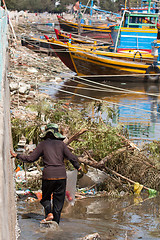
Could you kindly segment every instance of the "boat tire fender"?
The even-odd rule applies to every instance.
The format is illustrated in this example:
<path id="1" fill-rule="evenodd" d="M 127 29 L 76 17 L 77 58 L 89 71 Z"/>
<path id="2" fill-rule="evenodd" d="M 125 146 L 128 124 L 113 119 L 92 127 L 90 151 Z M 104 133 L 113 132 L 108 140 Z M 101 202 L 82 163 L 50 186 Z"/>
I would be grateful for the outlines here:
<path id="1" fill-rule="evenodd" d="M 136 51 L 134 55 L 133 61 L 135 61 L 135 58 L 138 53 L 140 55 L 140 59 L 142 62 L 142 55 L 140 51 Z"/>
<path id="2" fill-rule="evenodd" d="M 146 71 L 146 74 L 149 74 L 147 75 L 146 76 L 147 80 L 152 81 L 158 81 L 159 79 L 159 75 L 149 75 L 151 74 L 159 74 L 160 73 L 160 69 L 156 66 L 154 65 L 152 65 L 148 67 Z"/>

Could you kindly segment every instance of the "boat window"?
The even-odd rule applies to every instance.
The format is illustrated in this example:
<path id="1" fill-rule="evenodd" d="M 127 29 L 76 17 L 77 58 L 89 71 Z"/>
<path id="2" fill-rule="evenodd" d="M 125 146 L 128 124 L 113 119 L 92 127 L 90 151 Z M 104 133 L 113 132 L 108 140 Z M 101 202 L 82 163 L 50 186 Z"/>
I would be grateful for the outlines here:
<path id="1" fill-rule="evenodd" d="M 146 28 L 144 27 L 152 28 L 156 28 L 157 18 L 153 17 L 153 15 L 151 16 L 143 16 L 145 15 L 141 16 L 131 15 L 125 18 L 125 27 L 136 28 Z"/>

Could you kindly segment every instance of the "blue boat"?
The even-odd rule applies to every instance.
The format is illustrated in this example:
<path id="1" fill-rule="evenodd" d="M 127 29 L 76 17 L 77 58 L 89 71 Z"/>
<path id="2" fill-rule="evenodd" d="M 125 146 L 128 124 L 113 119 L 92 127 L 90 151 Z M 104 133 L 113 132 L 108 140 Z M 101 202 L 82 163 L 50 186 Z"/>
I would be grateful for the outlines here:
<path id="1" fill-rule="evenodd" d="M 123 14 L 120 26 L 114 28 L 111 33 L 112 39 L 114 43 L 114 46 L 112 50 L 115 52 L 124 52 L 139 51 L 141 52 L 146 51 L 150 53 L 152 49 L 151 43 L 159 38 L 157 23 L 158 25 L 158 14 L 144 13 L 136 13 L 125 10 Z"/>
<path id="2" fill-rule="evenodd" d="M 142 0 L 143 6 L 143 10 L 139 8 L 130 9 L 129 7 L 129 11 L 125 5 L 124 11 L 123 9 L 123 13 L 121 21 L 120 26 L 117 27 L 115 26 L 111 33 L 112 38 L 114 43 L 114 45 L 112 49 L 114 52 L 125 52 L 138 51 L 142 53 L 146 51 L 150 53 L 151 53 L 152 49 L 152 42 L 158 39 L 159 39 L 159 30 L 158 15 L 156 5 L 153 10 L 153 8 L 151 8 L 151 0 Z M 144 12 L 144 8 L 146 9 Z"/>

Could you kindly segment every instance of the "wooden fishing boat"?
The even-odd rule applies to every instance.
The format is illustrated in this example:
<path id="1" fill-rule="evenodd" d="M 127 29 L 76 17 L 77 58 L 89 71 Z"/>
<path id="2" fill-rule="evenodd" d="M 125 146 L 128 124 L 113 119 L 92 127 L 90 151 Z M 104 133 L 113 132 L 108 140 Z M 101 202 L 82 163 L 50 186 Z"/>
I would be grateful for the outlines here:
<path id="1" fill-rule="evenodd" d="M 115 53 L 106 50 L 110 47 L 98 46 L 75 45 L 68 43 L 64 43 L 60 41 L 48 39 L 52 47 L 57 55 L 66 66 L 71 70 L 75 72 L 80 76 L 87 75 L 116 75 L 139 74 L 144 74 L 149 73 L 154 71 L 158 72 L 159 68 L 150 67 L 154 61 L 154 56 L 146 52 L 142 54 L 140 52 L 132 53 Z"/>
<path id="2" fill-rule="evenodd" d="M 88 36 L 84 36 L 72 33 L 69 33 L 65 31 L 61 30 L 55 29 L 55 33 L 56 33 L 57 40 L 59 40 L 63 42 L 67 42 L 69 41 L 73 44 L 95 44 L 95 40 L 97 44 L 106 45 L 106 44 L 109 45 L 113 44 L 113 42 L 111 38 L 111 36 L 109 33 L 110 37 L 110 40 L 109 38 L 107 43 L 107 41 L 99 40 L 98 39 L 94 40 L 93 38 L 89 38 Z"/>
<path id="3" fill-rule="evenodd" d="M 121 9 L 122 13 L 125 9 L 131 12 L 138 13 L 136 12 L 141 13 L 151 13 L 155 14 L 159 13 L 159 1 L 143 0 L 141 2 L 141 6 L 137 7 L 138 6 L 134 7 L 131 7 L 129 6 L 125 8 L 123 6 Z"/>
<path id="4" fill-rule="evenodd" d="M 158 25 L 158 14 L 152 13 L 150 13 L 150 8 L 148 8 L 148 12 L 147 13 L 141 12 L 133 12 L 125 10 L 124 10 L 120 25 L 120 26 L 114 28 L 111 33 L 112 38 L 114 43 L 113 50 L 116 52 L 120 52 L 124 51 L 128 52 L 132 50 L 136 50 L 143 51 L 151 52 L 151 43 L 159 38 Z"/>
<path id="5" fill-rule="evenodd" d="M 147 74 L 146 77 L 150 80 L 154 80 L 154 81 L 158 80 L 159 76 L 159 75 L 154 76 L 156 77 L 150 78 L 150 75 L 155 73 L 156 74 L 160 72 L 159 66 L 153 65 L 153 63 L 142 62 L 136 61 L 130 61 L 126 59 L 128 58 L 125 59 L 114 57 L 108 54 L 104 54 L 104 55 L 96 53 L 97 54 L 90 52 L 92 51 L 83 51 L 72 47 L 71 45 L 69 48 L 70 55 L 76 72 L 78 76 L 94 76 L 95 74 L 99 79 L 101 75 L 126 75 L 126 76 L 131 74 L 135 75 L 136 74 L 142 74 L 143 79 L 145 74 Z"/>
<path id="6" fill-rule="evenodd" d="M 111 28 L 116 25 L 114 24 L 102 24 L 98 26 L 97 23 L 94 27 L 94 25 L 89 25 L 82 23 L 75 23 L 71 21 L 69 21 L 58 15 L 59 16 L 57 16 L 60 27 L 60 29 L 61 29 L 68 32 L 80 33 L 83 36 L 87 36 L 88 33 L 90 37 L 98 39 L 106 39 L 110 38 Z"/>
<path id="7" fill-rule="evenodd" d="M 51 47 L 54 51 L 54 52 L 68 68 L 74 72 L 76 72 L 76 71 L 73 64 L 69 51 L 69 46 L 67 42 L 62 42 L 53 38 L 50 39 L 48 36 L 44 35 Z M 73 44 L 74 47 L 83 50 L 81 49 L 88 51 L 95 48 L 99 48 L 104 50 L 104 52 L 106 48 L 107 50 L 109 46 L 105 46 L 89 44 Z"/>
<path id="8" fill-rule="evenodd" d="M 67 43 L 61 42 L 62 41 L 57 41 L 54 39 L 49 39 L 48 36 L 45 35 L 45 36 L 51 47 L 54 51 L 55 53 L 60 59 L 71 71 L 76 72 L 76 71 L 72 62 L 69 51 L 69 47 L 68 47 Z"/>
<path id="9" fill-rule="evenodd" d="M 40 52 L 45 53 L 49 55 L 55 55 L 55 54 L 50 45 L 48 41 L 44 38 L 39 38 L 24 36 L 22 36 L 21 41 L 21 45 L 26 47 L 36 52 Z"/>
<path id="10" fill-rule="evenodd" d="M 103 10 L 97 7 L 95 8 L 93 4 L 93 0 L 88 0 L 88 1 L 87 5 L 84 5 L 78 1 L 74 6 L 76 11 L 74 12 L 77 14 L 72 21 L 69 21 L 58 15 L 57 17 L 61 29 L 65 30 L 65 31 L 78 33 L 82 35 L 88 35 L 89 33 L 89 37 L 90 37 L 98 39 L 104 38 L 104 39 L 108 38 L 108 34 L 113 26 L 117 25 L 116 18 L 119 18 L 120 16 L 119 14 L 109 11 Z M 105 24 L 103 20 L 98 19 L 96 14 L 96 19 L 94 16 L 93 12 L 97 12 L 106 16 L 105 19 Z M 90 15 L 87 14 L 86 16 L 84 15 L 87 8 L 90 12 Z M 112 16 L 111 20 L 108 16 Z M 91 2 L 90 6 L 89 7 L 89 2 Z M 115 17 L 113 20 L 113 16 Z"/>

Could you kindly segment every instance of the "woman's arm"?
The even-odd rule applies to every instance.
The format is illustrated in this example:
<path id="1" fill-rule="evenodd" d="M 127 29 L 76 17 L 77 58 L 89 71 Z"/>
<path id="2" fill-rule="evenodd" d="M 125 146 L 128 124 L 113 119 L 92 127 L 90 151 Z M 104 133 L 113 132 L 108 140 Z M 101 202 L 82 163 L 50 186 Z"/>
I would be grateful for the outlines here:
<path id="1" fill-rule="evenodd" d="M 78 171 L 81 171 L 82 170 L 80 165 L 78 161 L 78 157 L 70 152 L 70 151 L 65 143 L 64 144 L 64 154 L 65 158 L 67 158 Z"/>
<path id="2" fill-rule="evenodd" d="M 17 158 L 18 159 L 19 159 L 24 162 L 28 163 L 33 162 L 39 159 L 40 156 L 43 156 L 43 146 L 42 141 L 41 143 L 37 145 L 37 146 L 33 151 L 33 152 L 28 155 L 23 154 L 19 154 L 13 153 L 11 150 L 10 152 L 12 156 Z"/>

